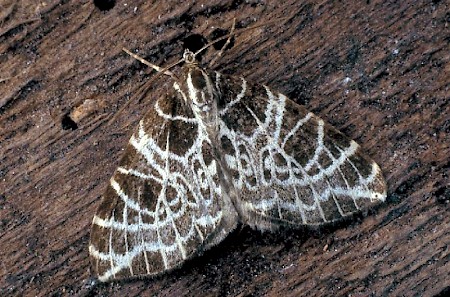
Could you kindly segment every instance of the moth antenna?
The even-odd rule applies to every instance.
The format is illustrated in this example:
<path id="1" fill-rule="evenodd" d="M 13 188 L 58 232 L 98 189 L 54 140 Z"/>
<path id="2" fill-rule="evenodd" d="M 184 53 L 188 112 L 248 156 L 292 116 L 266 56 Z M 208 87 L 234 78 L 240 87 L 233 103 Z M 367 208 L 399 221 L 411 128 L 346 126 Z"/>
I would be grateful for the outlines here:
<path id="1" fill-rule="evenodd" d="M 145 95 L 151 84 L 155 79 L 164 74 L 169 76 L 177 82 L 179 82 L 178 77 L 174 73 L 169 70 L 185 60 L 183 58 L 173 63 L 166 67 L 162 68 L 146 60 L 138 55 L 133 53 L 126 48 L 122 48 L 122 50 L 132 57 L 144 64 L 152 68 L 158 72 L 158 73 L 140 87 L 137 95 L 135 95 L 139 97 L 139 101 Z M 129 105 L 132 100 L 128 100 L 108 122 L 108 126 L 112 123 L 117 119 L 118 115 L 122 113 L 124 109 L 126 109 Z"/>
<path id="2" fill-rule="evenodd" d="M 170 71 L 170 69 L 179 64 L 185 61 L 184 57 L 177 61 L 163 68 L 160 67 L 149 62 L 141 57 L 137 55 L 132 53 L 124 48 L 123 50 L 138 60 L 142 63 L 151 67 L 157 71 L 159 72 L 142 86 L 146 88 L 145 89 L 157 78 L 163 74 L 170 76 L 175 81 L 179 83 L 179 79 L 178 78 L 174 73 Z"/>
<path id="3" fill-rule="evenodd" d="M 210 61 L 209 65 L 210 69 L 214 63 L 219 59 L 230 42 L 234 32 L 235 28 L 236 18 L 233 18 L 233 22 L 231 27 L 230 32 L 225 44 L 223 45 L 217 55 Z"/>
<path id="4" fill-rule="evenodd" d="M 288 17 L 284 17 L 282 18 L 278 18 L 275 20 L 264 23 L 265 24 L 256 25 L 252 27 L 245 28 L 238 30 L 234 30 L 234 22 L 236 21 L 233 21 L 232 31 L 228 34 L 218 38 L 208 43 L 194 53 L 194 56 L 198 56 L 197 55 L 216 43 L 223 40 L 227 39 L 245 32 L 269 25 L 272 23 L 279 22 L 290 18 Z M 224 49 L 227 44 L 221 48 Z"/>
<path id="5" fill-rule="evenodd" d="M 177 79 L 175 75 L 170 71 L 168 70 L 170 69 L 183 61 L 183 59 L 180 60 L 164 68 L 162 68 L 146 60 L 138 55 L 133 53 L 127 49 L 126 48 L 122 48 L 123 52 L 124 51 L 131 56 L 142 63 L 150 67 L 151 67 L 159 73 L 162 73 L 166 75 L 170 76 L 175 79 Z"/>

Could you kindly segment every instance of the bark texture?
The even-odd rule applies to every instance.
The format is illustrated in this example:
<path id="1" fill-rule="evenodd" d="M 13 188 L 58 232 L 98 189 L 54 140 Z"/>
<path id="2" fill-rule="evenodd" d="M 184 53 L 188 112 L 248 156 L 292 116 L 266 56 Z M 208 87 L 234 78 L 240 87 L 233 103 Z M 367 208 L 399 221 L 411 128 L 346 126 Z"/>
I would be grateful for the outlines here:
<path id="1" fill-rule="evenodd" d="M 0 12 L 0 296 L 7 296 L 315 296 L 399 296 L 433 296 L 448 293 L 450 286 L 450 218 L 449 214 L 450 122 L 449 5 L 447 1 L 292 1 L 103 1 L 99 7 L 92 1 L 27 1 L 1 0 Z M 164 66 L 180 58 L 183 51 L 183 39 L 194 32 L 209 39 L 215 28 L 229 29 L 234 18 L 239 29 L 266 23 L 267 25 L 238 35 L 232 47 L 212 67 L 224 73 L 244 76 L 250 81 L 267 84 L 308 108 L 362 145 L 364 149 L 383 169 L 389 188 L 388 202 L 372 212 L 346 223 L 317 230 L 282 230 L 276 234 L 262 233 L 244 228 L 233 233 L 218 246 L 173 272 L 157 278 L 130 282 L 95 284 L 91 279 L 87 250 L 91 221 L 107 183 L 116 166 L 135 125 L 156 98 L 165 94 L 170 81 L 165 78 L 156 79 L 144 93 L 142 87 L 155 73 L 124 53 L 122 47 L 135 50 L 153 63 Z M 202 60 L 206 62 L 216 56 L 211 48 Z"/>

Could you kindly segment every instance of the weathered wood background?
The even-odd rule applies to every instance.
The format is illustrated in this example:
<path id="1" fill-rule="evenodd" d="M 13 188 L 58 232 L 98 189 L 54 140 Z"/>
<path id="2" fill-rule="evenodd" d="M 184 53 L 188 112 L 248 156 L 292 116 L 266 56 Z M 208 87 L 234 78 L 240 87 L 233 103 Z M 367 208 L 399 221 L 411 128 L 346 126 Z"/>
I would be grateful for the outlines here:
<path id="1" fill-rule="evenodd" d="M 32 1 L 0 0 L 0 296 L 152 296 L 343 296 L 434 296 L 448 294 L 450 285 L 450 218 L 449 214 L 450 122 L 449 1 L 338 1 L 334 0 L 312 1 L 147 1 L 119 0 L 109 9 L 100 10 L 92 1 Z M 150 280 L 95 285 L 91 280 L 87 250 L 91 221 L 103 191 L 139 118 L 170 82 L 165 78 L 154 81 L 143 100 L 135 96 L 154 73 L 121 51 L 122 46 L 135 50 L 156 64 L 165 65 L 181 57 L 184 38 L 194 32 L 208 37 L 216 27 L 228 29 L 235 17 L 239 28 L 266 23 L 282 17 L 287 18 L 237 36 L 234 47 L 227 51 L 215 66 L 219 71 L 247 77 L 250 81 L 267 84 L 307 107 L 356 140 L 383 169 L 389 186 L 389 201 L 376 210 L 347 224 L 314 231 L 283 231 L 276 234 L 261 233 L 244 228 L 235 232 L 223 243 L 175 272 Z M 203 60 L 208 61 L 215 55 L 211 49 Z M 128 101 L 130 106 L 118 112 Z"/>

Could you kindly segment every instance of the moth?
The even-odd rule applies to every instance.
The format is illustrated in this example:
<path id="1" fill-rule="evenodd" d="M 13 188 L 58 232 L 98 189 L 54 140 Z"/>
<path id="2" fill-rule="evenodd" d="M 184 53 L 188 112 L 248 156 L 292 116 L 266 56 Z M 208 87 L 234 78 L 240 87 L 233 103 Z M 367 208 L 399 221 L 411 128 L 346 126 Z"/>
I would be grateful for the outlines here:
<path id="1" fill-rule="evenodd" d="M 240 223 L 257 229 L 274 231 L 281 226 L 296 227 L 307 225 L 318 225 L 333 222 L 384 201 L 386 197 L 386 185 L 379 166 L 362 152 L 359 145 L 302 106 L 264 85 L 252 84 L 242 77 L 227 76 L 203 69 L 196 60 L 196 54 L 188 50 L 184 53 L 181 74 L 178 78 L 169 71 L 153 66 L 157 70 L 174 77 L 173 89 L 155 102 L 139 123 L 109 184 L 93 219 L 89 249 L 93 270 L 100 281 L 105 281 L 158 275 L 176 268 L 189 259 L 218 244 Z"/>

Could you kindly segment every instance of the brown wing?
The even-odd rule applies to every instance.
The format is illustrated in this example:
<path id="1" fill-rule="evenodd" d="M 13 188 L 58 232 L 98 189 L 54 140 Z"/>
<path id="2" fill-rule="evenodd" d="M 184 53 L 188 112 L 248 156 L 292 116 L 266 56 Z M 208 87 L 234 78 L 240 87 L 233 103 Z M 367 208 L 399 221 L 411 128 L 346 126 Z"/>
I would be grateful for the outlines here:
<path id="1" fill-rule="evenodd" d="M 219 168 L 213 159 L 207 135 L 202 132 L 191 111 L 183 103 L 179 93 L 161 98 L 141 121 L 136 131 L 130 140 L 120 165 L 113 175 L 93 220 L 89 250 L 94 271 L 100 281 L 160 274 L 178 266 L 197 252 L 225 236 L 234 225 L 236 220 L 233 214 L 225 213 L 221 203 L 221 191 L 218 175 Z M 228 215 L 227 219 L 223 219 L 224 215 Z"/>
<path id="2" fill-rule="evenodd" d="M 334 221 L 386 199 L 386 185 L 379 166 L 361 152 L 359 145 L 301 106 L 264 86 L 250 85 L 243 79 L 221 77 L 218 73 L 216 79 L 222 95 L 220 103 L 220 140 L 226 166 L 241 201 L 241 210 L 247 223 L 259 227 L 272 228 L 277 225 L 303 225 L 318 224 Z"/>

